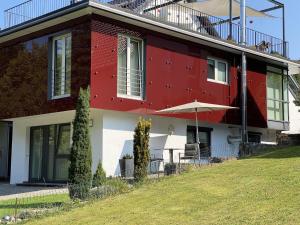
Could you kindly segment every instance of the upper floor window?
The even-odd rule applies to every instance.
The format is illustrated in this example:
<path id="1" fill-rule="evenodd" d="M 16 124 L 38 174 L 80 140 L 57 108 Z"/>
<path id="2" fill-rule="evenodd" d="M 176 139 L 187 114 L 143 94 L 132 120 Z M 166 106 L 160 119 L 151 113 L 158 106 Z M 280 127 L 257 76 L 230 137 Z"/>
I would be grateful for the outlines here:
<path id="1" fill-rule="evenodd" d="M 117 85 L 118 91 L 118 96 L 125 97 L 141 99 L 143 98 L 144 86 L 143 58 L 143 41 L 140 39 L 122 35 L 118 35 L 118 81 Z"/>
<path id="2" fill-rule="evenodd" d="M 288 101 L 288 88 L 287 71 L 285 70 L 280 69 L 268 66 L 267 70 L 267 104 L 268 118 L 269 120 L 282 121 L 287 121 L 289 120 L 288 115 L 289 99 Z"/>
<path id="3" fill-rule="evenodd" d="M 215 59 L 211 58 L 208 58 L 208 81 L 210 81 L 224 84 L 228 84 L 228 63 L 222 60 Z"/>
<path id="4" fill-rule="evenodd" d="M 52 41 L 52 53 L 51 82 L 51 98 L 57 98 L 66 97 L 70 95 L 71 87 L 71 34 L 69 33 L 60 36 L 54 37 Z"/>

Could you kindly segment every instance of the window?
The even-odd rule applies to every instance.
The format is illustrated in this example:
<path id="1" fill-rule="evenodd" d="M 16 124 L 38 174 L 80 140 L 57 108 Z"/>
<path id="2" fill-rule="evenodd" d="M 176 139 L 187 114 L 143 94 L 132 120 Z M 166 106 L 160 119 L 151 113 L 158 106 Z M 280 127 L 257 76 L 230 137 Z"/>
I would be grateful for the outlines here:
<path id="1" fill-rule="evenodd" d="M 208 59 L 208 80 L 214 82 L 225 84 L 229 83 L 228 82 L 228 66 L 227 62 L 220 60 L 209 58 Z"/>
<path id="2" fill-rule="evenodd" d="M 288 121 L 288 109 L 289 105 L 288 96 L 288 78 L 286 74 L 286 71 L 279 69 L 271 67 L 268 67 L 267 78 L 267 100 L 268 118 L 269 120 L 282 121 Z"/>
<path id="3" fill-rule="evenodd" d="M 203 127 L 198 127 L 198 131 L 200 144 L 200 150 L 201 156 L 203 156 L 207 157 L 211 156 L 211 131 L 214 129 Z M 188 126 L 187 129 L 187 144 L 193 144 L 197 142 L 196 139 L 196 126 Z"/>
<path id="4" fill-rule="evenodd" d="M 31 137 L 30 142 L 30 182 L 66 182 L 68 179 L 68 171 L 70 163 L 71 143 L 71 128 L 70 124 L 58 124 L 56 125 L 51 125 L 36 127 L 31 127 L 30 132 Z"/>
<path id="5" fill-rule="evenodd" d="M 143 59 L 143 41 L 139 39 L 121 35 L 119 35 L 118 40 L 118 95 L 128 97 L 139 98 L 139 99 L 143 98 L 144 84 Z"/>
<path id="6" fill-rule="evenodd" d="M 66 97 L 70 95 L 71 83 L 71 34 L 66 34 L 56 37 L 54 37 L 52 43 L 52 55 L 51 88 L 51 98 L 57 98 Z"/>

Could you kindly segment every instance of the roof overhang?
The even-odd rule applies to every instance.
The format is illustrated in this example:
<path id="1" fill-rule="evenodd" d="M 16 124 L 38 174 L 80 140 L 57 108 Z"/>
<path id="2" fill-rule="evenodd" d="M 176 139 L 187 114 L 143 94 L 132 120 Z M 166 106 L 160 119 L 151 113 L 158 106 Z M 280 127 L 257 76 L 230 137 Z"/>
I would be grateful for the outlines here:
<path id="1" fill-rule="evenodd" d="M 62 23 L 87 15 L 95 14 L 137 26 L 182 39 L 205 45 L 211 47 L 238 54 L 245 52 L 249 57 L 258 59 L 270 63 L 285 66 L 294 65 L 292 66 L 300 67 L 300 63 L 281 57 L 276 56 L 253 50 L 249 48 L 217 39 L 211 37 L 163 23 L 157 21 L 148 17 L 138 14 L 133 14 L 133 13 L 120 8 L 114 7 L 110 5 L 84 1 L 77 4 L 56 11 L 45 15 L 24 23 L 0 32 L 0 46 L 4 43 L 12 40 Z"/>

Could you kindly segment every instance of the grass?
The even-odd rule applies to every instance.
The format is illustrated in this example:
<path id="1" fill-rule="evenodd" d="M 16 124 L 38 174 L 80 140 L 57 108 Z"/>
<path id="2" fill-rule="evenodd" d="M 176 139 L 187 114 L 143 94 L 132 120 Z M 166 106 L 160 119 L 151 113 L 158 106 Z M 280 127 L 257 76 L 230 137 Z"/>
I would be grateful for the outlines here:
<path id="1" fill-rule="evenodd" d="M 68 194 L 57 194 L 55 195 L 46 195 L 42 196 L 28 197 L 20 199 L 17 200 L 17 213 L 21 213 L 19 212 L 26 209 L 36 209 L 51 208 L 57 206 L 59 206 L 69 201 L 69 197 Z M 9 200 L 4 200 L 0 201 L 0 218 L 1 218 L 6 215 L 15 215 L 16 201 L 16 199 L 11 199 Z"/>
<path id="2" fill-rule="evenodd" d="M 127 224 L 132 225 L 151 224 L 156 225 L 177 224 L 192 225 L 196 224 L 207 225 L 264 225 L 268 224 L 277 225 L 281 224 L 288 225 L 300 223 L 300 147 L 294 147 L 265 153 L 263 155 L 241 160 L 231 161 L 211 167 L 201 168 L 179 176 L 164 178 L 159 182 L 147 184 L 128 193 L 97 201 L 82 207 L 38 220 L 32 220 L 28 224 L 40 225 L 57 224 L 71 225 L 84 224 L 95 225 L 103 224 L 110 225 Z"/>

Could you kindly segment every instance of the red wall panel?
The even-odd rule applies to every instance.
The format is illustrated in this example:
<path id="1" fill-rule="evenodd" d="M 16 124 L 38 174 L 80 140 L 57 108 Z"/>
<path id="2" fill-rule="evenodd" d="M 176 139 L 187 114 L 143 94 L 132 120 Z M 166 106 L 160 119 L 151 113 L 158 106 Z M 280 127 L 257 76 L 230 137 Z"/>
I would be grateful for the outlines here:
<path id="1" fill-rule="evenodd" d="M 239 107 L 240 97 L 239 76 L 238 68 L 240 56 L 235 55 L 204 46 L 176 39 L 146 30 L 133 27 L 125 26 L 116 22 L 108 21 L 101 17 L 94 17 L 92 20 L 91 50 L 92 48 L 91 63 L 91 106 L 95 108 L 123 111 L 152 113 L 153 111 L 197 100 L 205 102 L 235 106 Z M 145 45 L 146 81 L 145 86 L 146 93 L 145 100 L 141 101 L 117 97 L 117 43 L 119 33 L 140 37 L 145 40 Z M 249 125 L 261 127 L 266 127 L 266 74 L 265 72 L 266 64 L 250 60 L 248 72 L 249 118 Z M 227 60 L 230 66 L 229 79 L 229 85 L 220 84 L 207 81 L 207 72 L 208 68 L 207 61 L 208 56 L 215 57 Z M 228 111 L 200 113 L 200 119 L 207 122 L 240 124 L 240 110 L 231 110 Z M 193 115 L 187 114 L 182 115 L 168 115 L 183 118 L 194 118 Z"/>

